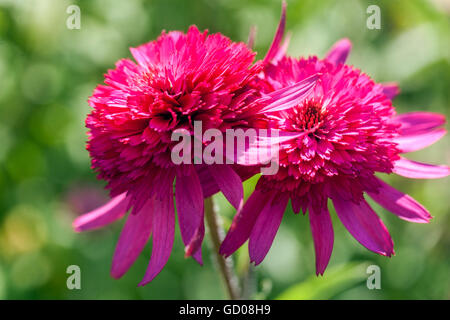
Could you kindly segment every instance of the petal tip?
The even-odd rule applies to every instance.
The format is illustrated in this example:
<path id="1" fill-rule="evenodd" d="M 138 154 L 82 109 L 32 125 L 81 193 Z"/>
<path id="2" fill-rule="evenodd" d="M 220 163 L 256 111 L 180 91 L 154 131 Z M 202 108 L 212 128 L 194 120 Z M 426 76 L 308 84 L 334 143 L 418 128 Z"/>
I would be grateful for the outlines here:
<path id="1" fill-rule="evenodd" d="M 114 270 L 111 270 L 110 272 L 110 276 L 115 279 L 116 279 L 116 280 L 121 278 L 124 275 L 122 274 L 121 274 Z"/>
<path id="2" fill-rule="evenodd" d="M 342 64 L 340 63 L 345 63 L 350 52 L 352 47 L 352 45 L 351 41 L 347 38 L 343 38 L 339 40 L 333 45 L 329 51 L 326 56 L 326 60 L 335 65 Z"/>
<path id="3" fill-rule="evenodd" d="M 78 220 L 78 218 L 76 219 L 72 222 L 72 227 L 75 232 L 79 232 L 78 233 L 83 231 Z"/>

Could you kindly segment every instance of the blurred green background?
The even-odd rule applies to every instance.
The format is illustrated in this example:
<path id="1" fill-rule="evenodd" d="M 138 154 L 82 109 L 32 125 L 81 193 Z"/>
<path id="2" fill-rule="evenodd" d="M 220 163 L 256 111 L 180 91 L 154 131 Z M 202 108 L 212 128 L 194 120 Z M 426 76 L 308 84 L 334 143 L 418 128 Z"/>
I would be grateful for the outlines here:
<path id="1" fill-rule="evenodd" d="M 225 299 L 222 284 L 211 259 L 208 242 L 204 245 L 205 265 L 201 268 L 191 259 L 185 260 L 178 228 L 171 258 L 162 273 L 149 285 L 137 288 L 150 258 L 150 246 L 146 248 L 130 271 L 119 281 L 108 276 L 112 255 L 123 221 L 95 232 L 77 234 L 72 231 L 71 222 L 77 215 L 106 201 L 107 195 L 103 189 L 104 183 L 95 179 L 85 147 L 86 135 L 84 120 L 89 110 L 87 100 L 96 85 L 103 81 L 103 74 L 121 57 L 131 57 L 128 48 L 155 39 L 162 30 L 185 29 L 191 24 L 225 34 L 237 41 L 246 41 L 251 25 L 257 26 L 256 50 L 262 59 L 272 39 L 280 14 L 280 1 L 205 0 L 201 1 L 169 0 L 148 1 L 138 0 L 95 0 L 75 1 L 53 0 L 0 0 L 0 299 Z M 355 241 L 333 216 L 336 236 L 332 258 L 324 277 L 315 278 L 313 246 L 307 218 L 287 212 L 270 253 L 260 267 L 248 269 L 247 249 L 241 249 L 234 258 L 240 276 L 246 277 L 247 297 L 261 299 L 285 298 L 296 299 L 450 299 L 450 234 L 449 179 L 415 181 L 391 176 L 385 178 L 397 188 L 410 194 L 426 206 L 435 217 L 429 225 L 410 224 L 375 206 L 391 233 L 395 243 L 396 256 L 389 259 L 369 252 Z M 450 57 L 449 1 L 402 0 L 370 1 L 344 0 L 288 0 L 287 29 L 293 32 L 289 53 L 294 56 L 316 54 L 323 56 L 331 45 L 341 37 L 351 38 L 354 46 L 349 62 L 367 73 L 377 81 L 399 81 L 403 93 L 394 102 L 400 112 L 426 110 L 444 113 L 449 117 Z M 449 136 L 432 146 L 409 157 L 417 160 L 450 164 Z M 373 264 L 381 267 L 381 290 L 369 290 L 366 286 L 366 267 Z M 76 3 L 81 9 L 81 30 L 70 30 L 66 27 L 67 7 Z M 372 3 L 381 7 L 381 30 L 366 29 L 367 8 Z M 81 290 L 68 290 L 66 269 L 70 264 L 81 267 Z M 228 226 L 234 213 L 221 195 L 215 197 L 221 209 L 224 224 Z M 252 179 L 245 184 L 247 197 L 257 179 Z"/>

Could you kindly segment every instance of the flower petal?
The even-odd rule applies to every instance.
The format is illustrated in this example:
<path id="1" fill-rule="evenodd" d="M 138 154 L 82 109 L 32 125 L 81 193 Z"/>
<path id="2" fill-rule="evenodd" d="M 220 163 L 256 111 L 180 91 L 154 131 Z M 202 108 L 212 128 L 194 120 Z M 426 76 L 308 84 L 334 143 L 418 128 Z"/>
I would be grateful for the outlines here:
<path id="1" fill-rule="evenodd" d="M 401 158 L 394 162 L 393 172 L 401 176 L 409 178 L 424 179 L 432 179 L 445 177 L 450 174 L 450 167 L 443 165 L 434 165 L 422 163 L 406 159 L 407 158 Z"/>
<path id="2" fill-rule="evenodd" d="M 401 152 L 406 153 L 420 150 L 425 148 L 433 144 L 442 138 L 446 133 L 446 129 L 435 129 L 437 130 L 424 131 L 415 135 L 412 134 L 408 135 L 402 135 L 392 140 L 398 144 L 398 148 Z"/>
<path id="3" fill-rule="evenodd" d="M 173 202 L 173 192 L 170 188 L 167 196 L 164 198 L 154 200 L 153 230 L 153 241 L 151 257 L 146 273 L 143 279 L 139 284 L 140 287 L 150 282 L 162 270 L 169 258 L 173 245 L 175 225 L 175 218 Z"/>
<path id="4" fill-rule="evenodd" d="M 257 190 L 255 190 L 240 210 L 236 214 L 225 238 L 221 245 L 219 253 L 227 257 L 237 250 L 240 246 L 246 242 L 249 237 L 259 215 L 267 203 L 270 199 L 267 194 Z"/>
<path id="5" fill-rule="evenodd" d="M 426 209 L 412 197 L 397 190 L 383 181 L 378 179 L 380 186 L 378 193 L 372 192 L 367 192 L 373 200 L 374 200 L 387 210 L 395 214 L 400 218 L 407 221 L 419 223 L 428 223 L 432 217 Z"/>
<path id="6" fill-rule="evenodd" d="M 316 275 L 323 274 L 329 262 L 332 253 L 334 240 L 334 233 L 330 216 L 326 203 L 319 209 L 311 207 L 309 211 L 309 216 L 310 224 L 312 235 L 314 242 L 315 253 L 316 257 Z"/>
<path id="7" fill-rule="evenodd" d="M 292 36 L 292 32 L 288 32 L 285 37 L 282 44 L 274 58 L 272 59 L 272 63 L 275 63 L 283 58 L 286 54 Z"/>
<path id="8" fill-rule="evenodd" d="M 381 220 L 364 199 L 362 200 L 359 205 L 336 196 L 337 197 L 333 197 L 333 203 L 339 218 L 346 228 L 355 239 L 368 249 L 381 255 L 390 256 L 394 253 L 392 240 L 387 229 Z"/>
<path id="9" fill-rule="evenodd" d="M 327 54 L 325 59 L 329 62 L 335 65 L 337 65 L 341 63 L 345 63 L 346 60 L 351 50 L 352 46 L 352 44 L 350 40 L 346 38 L 340 40 L 335 43 Z"/>
<path id="10" fill-rule="evenodd" d="M 200 181 L 204 198 L 207 198 L 221 191 L 208 169 L 208 165 L 195 165 L 196 170 Z"/>
<path id="11" fill-rule="evenodd" d="M 233 163 L 243 166 L 253 166 L 265 164 L 274 159 L 279 153 L 279 148 L 281 144 L 294 139 L 298 139 L 308 133 L 302 132 L 286 132 L 273 129 L 273 131 L 265 132 L 258 131 L 255 135 L 249 134 L 247 139 L 243 141 L 246 143 L 238 142 L 236 147 L 234 149 L 234 154 L 227 154 L 227 162 L 229 159 Z M 253 128 L 243 130 L 244 139 L 247 134 L 247 130 L 255 132 Z"/>
<path id="12" fill-rule="evenodd" d="M 256 265 L 260 264 L 267 254 L 272 244 L 279 227 L 287 205 L 289 198 L 286 194 L 281 195 L 275 192 L 270 196 L 271 200 L 267 204 L 259 215 L 249 237 L 249 250 L 250 260 Z"/>
<path id="13" fill-rule="evenodd" d="M 243 202 L 243 190 L 242 181 L 238 174 L 228 165 L 222 164 L 213 164 L 208 166 L 209 171 L 217 184 L 224 195 L 228 200 L 236 209 L 240 208 Z"/>
<path id="14" fill-rule="evenodd" d="M 270 113 L 273 112 L 277 112 L 291 108 L 298 104 L 303 99 L 310 94 L 321 74 L 315 74 L 296 83 L 290 86 L 272 92 L 268 95 L 270 100 L 268 104 L 261 109 L 260 112 Z"/>
<path id="15" fill-rule="evenodd" d="M 120 235 L 114 254 L 111 271 L 111 276 L 117 279 L 123 276 L 131 266 L 144 248 L 151 234 L 152 228 L 153 202 L 151 198 L 138 213 L 129 215 Z"/>
<path id="16" fill-rule="evenodd" d="M 400 131 L 400 135 L 415 135 L 430 131 L 431 130 L 441 126 L 446 122 L 445 116 L 441 114 L 429 112 L 411 112 L 398 115 L 394 118 L 395 121 L 401 124 Z"/>
<path id="17" fill-rule="evenodd" d="M 247 45 L 248 47 L 252 49 L 254 46 L 257 30 L 256 25 L 255 27 L 254 25 L 250 27 L 250 31 L 248 36 Z"/>
<path id="18" fill-rule="evenodd" d="M 388 98 L 392 100 L 393 99 L 401 92 L 397 83 L 392 82 L 390 83 L 382 83 L 383 91 L 383 92 Z"/>
<path id="19" fill-rule="evenodd" d="M 302 208 L 302 202 L 297 198 L 293 197 L 292 199 L 291 197 L 291 206 L 294 213 L 296 214 L 300 213 L 300 212 Z"/>
<path id="20" fill-rule="evenodd" d="M 272 43 L 264 59 L 264 63 L 268 63 L 272 61 L 272 60 L 277 54 L 279 50 L 281 41 L 284 33 L 286 22 L 286 7 L 287 5 L 285 1 L 283 0 L 282 5 L 282 11 L 279 24 L 275 35 Z"/>
<path id="21" fill-rule="evenodd" d="M 73 223 L 73 228 L 78 232 L 83 231 L 90 230 L 102 227 L 115 221 L 121 218 L 126 214 L 129 201 L 126 196 L 126 193 L 123 193 L 111 199 L 109 202 L 102 206 L 75 219 Z"/>
<path id="22" fill-rule="evenodd" d="M 176 186 L 175 193 L 178 218 L 182 239 L 186 247 L 186 256 L 192 256 L 202 265 L 201 250 L 201 245 L 204 234 L 204 213 L 203 194 L 198 175 L 193 166 L 189 166 L 188 174 L 182 175 L 178 175 L 176 179 Z"/>

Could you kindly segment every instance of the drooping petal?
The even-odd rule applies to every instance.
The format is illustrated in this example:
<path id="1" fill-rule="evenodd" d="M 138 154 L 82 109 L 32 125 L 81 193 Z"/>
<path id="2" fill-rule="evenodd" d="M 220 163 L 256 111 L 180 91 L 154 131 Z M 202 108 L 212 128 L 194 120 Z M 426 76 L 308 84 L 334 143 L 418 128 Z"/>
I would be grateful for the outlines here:
<path id="1" fill-rule="evenodd" d="M 432 179 L 445 177 L 450 174 L 450 167 L 443 165 L 434 165 L 422 163 L 411 160 L 405 158 L 401 158 L 394 162 L 393 172 L 401 176 L 409 178 L 422 179 Z"/>
<path id="2" fill-rule="evenodd" d="M 267 202 L 271 200 L 267 193 L 255 190 L 243 206 L 236 214 L 225 238 L 221 245 L 219 253 L 227 257 L 237 250 L 241 245 L 245 243 L 248 239 L 259 215 L 265 206 Z"/>
<path id="3" fill-rule="evenodd" d="M 185 257 L 187 257 L 191 256 L 201 265 L 203 265 L 202 256 L 201 245 L 202 245 L 205 233 L 205 226 L 203 222 L 195 232 L 189 244 L 185 249 Z"/>
<path id="4" fill-rule="evenodd" d="M 327 54 L 325 59 L 329 62 L 335 65 L 337 65 L 341 63 L 345 63 L 346 60 L 351 50 L 352 46 L 351 42 L 349 39 L 345 38 L 336 42 L 332 47 Z"/>
<path id="5" fill-rule="evenodd" d="M 228 165 L 221 164 L 213 164 L 208 166 L 209 171 L 222 192 L 229 202 L 237 209 L 241 207 L 243 200 L 243 190 L 242 181 L 238 174 Z"/>
<path id="6" fill-rule="evenodd" d="M 282 89 L 280 89 L 269 94 L 270 99 L 268 104 L 261 109 L 261 112 L 271 113 L 289 109 L 300 103 L 304 98 L 310 94 L 321 74 L 315 74 L 292 85 Z"/>
<path id="7" fill-rule="evenodd" d="M 243 182 L 249 179 L 255 175 L 256 174 L 260 172 L 259 166 L 243 166 L 235 164 L 231 165 L 231 166 L 233 169 L 240 177 Z"/>
<path id="8" fill-rule="evenodd" d="M 208 165 L 195 165 L 196 170 L 201 184 L 204 198 L 207 198 L 221 191 L 208 169 Z M 241 181 L 245 181 L 261 171 L 259 171 L 259 166 L 244 166 L 235 164 L 231 165 L 232 169 L 241 177 Z"/>
<path id="9" fill-rule="evenodd" d="M 394 253 L 393 248 L 393 242 L 386 227 L 381 220 L 364 199 L 358 205 L 350 201 L 346 201 L 336 195 L 333 199 L 333 203 L 339 218 L 346 228 L 355 239 L 368 249 L 381 255 L 390 256 Z"/>
<path id="10" fill-rule="evenodd" d="M 277 54 L 279 50 L 281 41 L 284 33 L 286 22 L 286 7 L 287 5 L 285 1 L 283 0 L 282 7 L 282 11 L 280 21 L 275 35 L 272 43 L 264 59 L 264 63 L 268 63 L 272 61 L 272 60 Z"/>
<path id="11" fill-rule="evenodd" d="M 220 190 L 220 189 L 209 171 L 208 166 L 209 165 L 195 165 L 196 170 L 200 181 L 204 198 L 207 198 L 221 191 Z"/>
<path id="12" fill-rule="evenodd" d="M 144 248 L 151 234 L 152 228 L 153 206 L 153 201 L 151 198 L 137 214 L 130 214 L 121 233 L 114 253 L 111 271 L 111 276 L 117 279 L 123 276 L 131 266 Z"/>
<path id="13" fill-rule="evenodd" d="M 395 122 L 401 123 L 400 132 L 401 136 L 408 135 L 415 135 L 423 133 L 439 127 L 445 124 L 446 120 L 444 115 L 436 113 L 428 112 L 411 112 L 398 115 L 394 118 Z"/>
<path id="14" fill-rule="evenodd" d="M 373 192 L 367 192 L 373 200 L 374 200 L 387 210 L 395 214 L 400 218 L 407 221 L 419 223 L 428 223 L 432 217 L 428 211 L 423 206 L 410 196 L 397 190 L 383 181 L 378 179 L 380 186 L 381 186 L 377 193 Z"/>
<path id="15" fill-rule="evenodd" d="M 394 82 L 389 82 L 391 83 L 382 83 L 383 91 L 383 92 L 388 98 L 392 100 L 393 99 L 400 93 L 400 90 L 398 84 Z"/>
<path id="16" fill-rule="evenodd" d="M 173 202 L 173 192 L 170 188 L 166 197 L 154 200 L 153 230 L 153 241 L 151 257 L 146 273 L 143 279 L 138 286 L 142 286 L 152 281 L 155 276 L 159 274 L 169 258 L 173 245 L 175 225 L 175 218 Z"/>
<path id="17" fill-rule="evenodd" d="M 288 202 L 289 196 L 285 194 L 279 194 L 275 191 L 271 197 L 272 201 L 268 202 L 258 217 L 249 237 L 249 253 L 251 262 L 254 262 L 256 266 L 261 263 L 267 254 L 272 244 L 278 230 Z"/>
<path id="18" fill-rule="evenodd" d="M 433 144 L 442 138 L 446 134 L 446 130 L 441 128 L 441 129 L 426 131 L 413 135 L 414 134 L 406 135 L 402 135 L 392 140 L 398 144 L 398 148 L 401 152 L 406 153 L 420 150 Z"/>
<path id="19" fill-rule="evenodd" d="M 126 193 L 123 193 L 113 198 L 107 203 L 100 207 L 77 218 L 73 223 L 73 228 L 78 232 L 99 228 L 111 223 L 121 218 L 126 214 L 128 203 L 129 202 L 126 196 Z"/>
<path id="20" fill-rule="evenodd" d="M 204 215 L 203 194 L 198 175 L 193 166 L 189 166 L 188 174 L 182 175 L 178 175 L 176 179 L 176 186 L 175 193 L 178 218 L 182 239 L 186 247 L 186 256 L 192 256 L 202 265 L 201 250 L 201 244 L 204 234 Z"/>
<path id="21" fill-rule="evenodd" d="M 334 233 L 330 216 L 326 203 L 318 209 L 310 206 L 309 215 L 310 225 L 313 239 L 316 257 L 316 275 L 323 274 L 329 262 L 332 253 L 334 240 Z"/>
<path id="22" fill-rule="evenodd" d="M 302 203 L 298 198 L 294 197 L 292 198 L 291 199 L 291 206 L 294 213 L 296 214 L 300 213 L 300 212 L 302 208 Z"/>

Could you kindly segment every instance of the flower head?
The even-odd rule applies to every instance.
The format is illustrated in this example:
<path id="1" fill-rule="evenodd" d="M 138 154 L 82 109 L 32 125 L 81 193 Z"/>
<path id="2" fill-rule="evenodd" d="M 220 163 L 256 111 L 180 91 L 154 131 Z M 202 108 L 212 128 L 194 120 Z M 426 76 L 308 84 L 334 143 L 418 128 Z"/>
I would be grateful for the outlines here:
<path id="1" fill-rule="evenodd" d="M 278 90 L 315 74 L 321 74 L 314 89 L 298 104 L 289 109 L 268 114 L 272 121 L 272 125 L 284 131 L 303 133 L 297 139 L 284 142 L 281 147 L 280 169 L 276 175 L 261 177 L 253 193 L 243 207 L 239 210 L 221 247 L 221 253 L 226 256 L 231 254 L 248 239 L 250 259 L 258 265 L 267 254 L 281 222 L 287 204 L 290 199 L 294 213 L 308 213 L 316 252 L 316 274 L 323 274 L 332 253 L 334 235 L 328 208 L 328 199 L 332 200 L 338 216 L 352 236 L 371 251 L 387 256 L 394 254 L 393 243 L 386 227 L 365 200 L 365 194 L 402 219 L 414 222 L 427 222 L 432 218 L 425 208 L 409 196 L 395 189 L 376 177 L 376 173 L 392 173 L 411 178 L 437 178 L 449 175 L 449 167 L 428 165 L 408 160 L 400 154 L 421 149 L 435 142 L 446 133 L 441 126 L 446 122 L 442 115 L 425 112 L 415 112 L 397 116 L 391 100 L 398 92 L 396 84 L 378 84 L 359 70 L 344 63 L 352 44 L 345 39 L 337 43 L 323 60 L 316 57 L 295 59 L 284 56 L 275 56 L 265 68 L 259 82 L 262 91 L 267 92 Z"/>
<path id="2" fill-rule="evenodd" d="M 203 209 L 203 198 L 223 189 L 225 195 L 237 206 L 242 196 L 241 177 L 249 177 L 245 172 L 239 175 L 229 166 L 175 165 L 171 160 L 171 151 L 176 143 L 171 140 L 172 132 L 182 129 L 192 132 L 194 121 L 201 121 L 203 130 L 213 128 L 223 131 L 236 126 L 245 127 L 256 126 L 255 110 L 248 107 L 259 95 L 258 91 L 250 85 L 261 69 L 261 64 L 253 64 L 255 54 L 243 43 L 234 43 L 221 34 L 209 35 L 192 26 L 186 34 L 176 31 L 162 34 L 158 39 L 130 50 L 137 63 L 129 59 L 122 59 L 105 76 L 105 85 L 98 85 L 88 103 L 94 109 L 87 117 L 86 124 L 89 129 L 88 149 L 92 160 L 92 166 L 98 173 L 98 177 L 107 181 L 113 199 L 104 206 L 78 218 L 74 223 L 75 230 L 81 231 L 101 227 L 122 217 L 132 208 L 120 237 L 114 256 L 111 273 L 113 277 L 119 278 L 127 271 L 144 247 L 149 238 L 153 235 L 153 247 L 149 267 L 141 284 L 148 283 L 160 272 L 169 257 L 173 242 L 175 223 L 173 184 L 176 178 L 175 195 L 182 238 L 186 246 L 186 256 L 192 256 L 201 264 L 201 245 L 204 234 Z"/>

